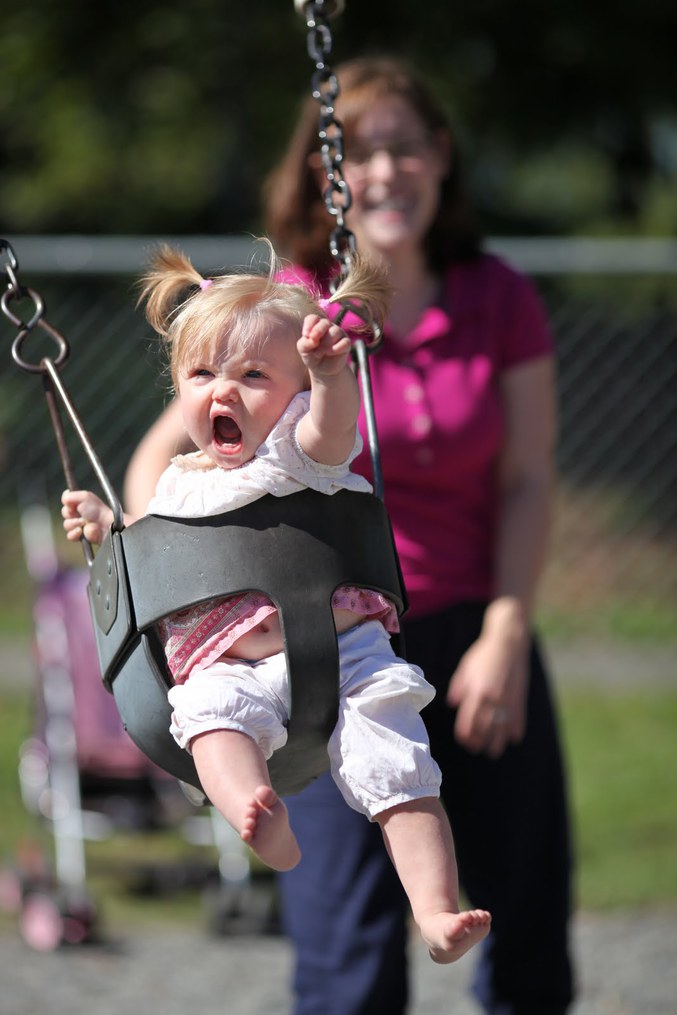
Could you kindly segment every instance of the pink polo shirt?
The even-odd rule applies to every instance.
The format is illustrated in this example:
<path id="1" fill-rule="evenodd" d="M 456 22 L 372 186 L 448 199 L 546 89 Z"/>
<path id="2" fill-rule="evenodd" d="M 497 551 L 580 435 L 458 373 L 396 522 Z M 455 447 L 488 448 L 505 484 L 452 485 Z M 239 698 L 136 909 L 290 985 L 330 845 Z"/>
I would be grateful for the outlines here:
<path id="1" fill-rule="evenodd" d="M 543 308 L 531 282 L 495 256 L 486 254 L 466 263 L 451 264 L 446 274 L 440 304 L 427 309 L 405 343 L 397 342 L 386 326 L 384 345 L 369 360 L 384 480 L 385 501 L 392 523 L 413 618 L 464 600 L 487 600 L 493 593 L 493 552 L 498 503 L 497 465 L 505 431 L 499 385 L 502 373 L 529 360 L 553 355 L 553 342 Z M 370 478 L 371 468 L 366 440 L 365 449 L 353 464 L 353 470 Z M 365 437 L 364 419 L 359 426 Z"/>

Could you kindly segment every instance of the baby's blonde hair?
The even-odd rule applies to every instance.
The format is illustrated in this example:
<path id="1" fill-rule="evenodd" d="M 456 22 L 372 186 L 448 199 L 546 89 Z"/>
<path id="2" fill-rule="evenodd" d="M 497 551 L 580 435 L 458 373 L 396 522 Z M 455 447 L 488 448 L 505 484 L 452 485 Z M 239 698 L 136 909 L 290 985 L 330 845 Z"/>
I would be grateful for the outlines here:
<path id="1" fill-rule="evenodd" d="M 222 343 L 226 336 L 239 349 L 253 348 L 265 339 L 270 325 L 287 325 L 300 337 L 304 316 L 314 313 L 327 317 L 327 305 L 356 303 L 366 310 L 368 321 L 363 327 L 353 328 L 355 318 L 351 317 L 350 329 L 369 331 L 382 325 L 390 292 L 385 267 L 378 262 L 354 255 L 349 273 L 327 302 L 300 284 L 278 280 L 281 265 L 270 244 L 270 266 L 268 275 L 236 272 L 204 279 L 182 251 L 164 244 L 153 255 L 149 269 L 140 281 L 139 303 L 145 301 L 147 321 L 167 343 L 172 381 L 176 389 L 180 372 L 186 364 L 198 360 Z"/>

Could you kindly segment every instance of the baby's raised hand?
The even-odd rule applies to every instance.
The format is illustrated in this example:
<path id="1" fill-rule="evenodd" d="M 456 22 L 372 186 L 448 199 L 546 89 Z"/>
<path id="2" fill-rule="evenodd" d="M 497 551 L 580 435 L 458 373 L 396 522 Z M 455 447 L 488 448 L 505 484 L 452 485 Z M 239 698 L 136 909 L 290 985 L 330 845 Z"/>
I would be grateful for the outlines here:
<path id="1" fill-rule="evenodd" d="M 316 376 L 329 376 L 336 375 L 347 366 L 347 359 L 351 346 L 350 340 L 341 327 L 318 315 L 307 315 L 303 323 L 302 334 L 297 344 L 298 352 L 310 373 Z"/>
<path id="2" fill-rule="evenodd" d="M 66 490 L 61 496 L 62 506 L 63 527 L 69 540 L 76 541 L 83 537 L 92 543 L 97 545 L 101 544 L 113 520 L 113 512 L 98 496 L 89 491 L 83 490 L 74 491 Z"/>

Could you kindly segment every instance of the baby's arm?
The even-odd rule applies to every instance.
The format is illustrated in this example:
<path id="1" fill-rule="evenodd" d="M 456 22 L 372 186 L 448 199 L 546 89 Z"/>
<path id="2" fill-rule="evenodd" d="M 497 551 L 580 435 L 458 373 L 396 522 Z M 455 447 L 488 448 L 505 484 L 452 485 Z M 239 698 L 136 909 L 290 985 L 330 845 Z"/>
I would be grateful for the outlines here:
<path id="1" fill-rule="evenodd" d="M 113 512 L 99 497 L 90 491 L 82 490 L 75 491 L 67 490 L 62 493 L 62 507 L 63 527 L 69 540 L 76 541 L 83 537 L 95 545 L 101 544 L 113 520 Z M 130 524 L 134 519 L 125 514 L 125 524 Z"/>
<path id="2" fill-rule="evenodd" d="M 300 422 L 297 434 L 303 450 L 315 461 L 328 465 L 338 465 L 346 460 L 353 448 L 360 401 L 358 382 L 349 364 L 350 340 L 340 327 L 317 315 L 308 315 L 304 320 L 302 335 L 297 344 L 298 351 L 309 372 L 311 384 L 310 411 Z"/>

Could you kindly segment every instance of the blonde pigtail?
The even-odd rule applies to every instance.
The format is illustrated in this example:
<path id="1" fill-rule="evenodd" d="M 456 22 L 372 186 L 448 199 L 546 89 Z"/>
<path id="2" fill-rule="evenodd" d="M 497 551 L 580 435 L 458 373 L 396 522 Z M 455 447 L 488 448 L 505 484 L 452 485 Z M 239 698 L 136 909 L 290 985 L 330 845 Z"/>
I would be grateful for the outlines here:
<path id="1" fill-rule="evenodd" d="M 392 293 L 387 266 L 382 260 L 357 253 L 352 256 L 350 270 L 330 299 L 324 302 L 324 306 L 336 303 L 350 304 L 352 302 L 365 308 L 371 320 L 365 327 L 368 331 L 374 324 L 381 329 L 387 314 Z"/>
<path id="2" fill-rule="evenodd" d="M 167 245 L 161 245 L 152 257 L 149 269 L 139 281 L 140 293 L 137 305 L 146 302 L 145 313 L 147 321 L 158 334 L 167 339 L 171 322 L 188 289 L 197 286 L 204 288 L 208 283 L 194 267 L 188 257 L 178 250 Z"/>

